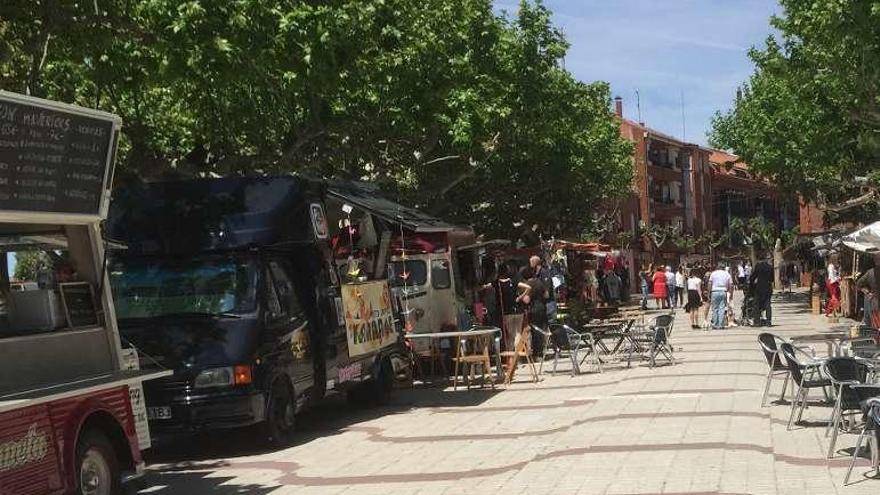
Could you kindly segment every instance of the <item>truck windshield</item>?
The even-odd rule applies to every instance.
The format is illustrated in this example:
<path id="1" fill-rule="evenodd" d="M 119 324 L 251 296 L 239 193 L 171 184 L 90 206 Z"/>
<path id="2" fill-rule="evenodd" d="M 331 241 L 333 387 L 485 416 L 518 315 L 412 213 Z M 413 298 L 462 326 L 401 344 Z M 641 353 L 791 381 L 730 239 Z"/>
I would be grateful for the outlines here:
<path id="1" fill-rule="evenodd" d="M 184 313 L 223 315 L 250 313 L 255 310 L 257 265 L 253 258 L 241 257 L 212 257 L 159 260 L 152 258 L 134 258 L 115 260 L 110 271 L 110 278 L 117 318 L 145 318 Z"/>
<path id="2" fill-rule="evenodd" d="M 394 261 L 389 264 L 389 279 L 391 286 L 395 287 L 412 286 L 419 286 L 424 285 L 427 281 L 427 266 L 425 262 L 421 260 L 407 260 L 404 266 L 404 261 Z"/>

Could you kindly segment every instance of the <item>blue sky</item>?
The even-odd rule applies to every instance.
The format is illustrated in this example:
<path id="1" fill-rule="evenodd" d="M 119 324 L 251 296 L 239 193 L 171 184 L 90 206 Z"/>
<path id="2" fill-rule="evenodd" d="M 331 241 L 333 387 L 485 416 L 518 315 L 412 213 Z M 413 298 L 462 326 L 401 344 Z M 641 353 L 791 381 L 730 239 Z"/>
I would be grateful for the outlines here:
<path id="1" fill-rule="evenodd" d="M 648 126 L 678 137 L 682 136 L 682 93 L 684 98 L 685 136 L 687 141 L 705 145 L 711 118 L 715 111 L 728 109 L 734 99 L 736 88 L 752 74 L 752 66 L 747 56 L 749 47 L 760 46 L 772 31 L 768 18 L 780 10 L 774 0 L 545 0 L 544 4 L 553 12 L 556 26 L 562 29 L 571 45 L 564 65 L 579 79 L 585 81 L 603 80 L 611 83 L 612 95 L 623 97 L 625 117 L 637 120 L 635 92 L 638 88 L 641 97 L 642 119 Z M 496 9 L 515 14 L 518 0 L 495 0 Z"/>

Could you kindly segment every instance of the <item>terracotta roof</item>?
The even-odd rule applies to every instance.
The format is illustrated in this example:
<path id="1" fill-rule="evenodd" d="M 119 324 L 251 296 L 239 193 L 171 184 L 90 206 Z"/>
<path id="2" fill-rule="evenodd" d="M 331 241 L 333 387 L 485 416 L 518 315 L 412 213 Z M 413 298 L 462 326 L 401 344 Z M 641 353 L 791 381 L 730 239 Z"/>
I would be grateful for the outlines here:
<path id="1" fill-rule="evenodd" d="M 630 126 L 640 129 L 649 133 L 652 137 L 659 138 L 666 141 L 670 141 L 680 146 L 685 147 L 689 146 L 700 147 L 693 143 L 689 143 L 654 129 L 632 120 L 624 118 L 620 118 L 624 123 Z"/>
<path id="2" fill-rule="evenodd" d="M 748 166 L 745 162 L 739 161 L 739 157 L 733 154 L 721 150 L 711 149 L 710 162 L 715 164 L 726 165 L 729 163 L 733 163 L 736 168 L 748 170 Z"/>

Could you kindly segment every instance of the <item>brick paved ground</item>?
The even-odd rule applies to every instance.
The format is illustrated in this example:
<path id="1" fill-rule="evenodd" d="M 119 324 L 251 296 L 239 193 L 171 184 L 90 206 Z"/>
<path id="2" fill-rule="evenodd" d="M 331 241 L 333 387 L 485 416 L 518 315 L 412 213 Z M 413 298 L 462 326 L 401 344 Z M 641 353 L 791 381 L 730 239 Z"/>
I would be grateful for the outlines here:
<path id="1" fill-rule="evenodd" d="M 841 487 L 855 435 L 841 435 L 838 456 L 829 462 L 824 457 L 827 443 L 822 422 L 831 409 L 815 404 L 804 412 L 805 425 L 786 432 L 789 407 L 782 403 L 763 408 L 759 404 L 766 366 L 756 344 L 757 329 L 741 328 L 710 332 L 690 330 L 684 314 L 678 311 L 674 338 L 679 364 L 654 368 L 610 366 L 601 374 L 543 376 L 541 384 L 517 383 L 502 391 L 421 389 L 397 391 L 392 405 L 381 410 L 353 411 L 334 401 L 301 417 L 301 441 L 284 451 L 262 453 L 245 434 L 224 434 L 192 442 L 154 457 L 146 493 L 165 495 L 208 493 L 221 494 L 422 494 L 530 493 L 637 494 L 875 494 L 880 492 L 880 480 L 864 478 L 870 461 L 863 459 L 853 477 L 859 482 L 845 488 Z M 776 298 L 773 332 L 789 337 L 828 328 L 822 318 L 808 315 L 804 301 Z M 773 388 L 777 398 L 782 385 Z"/>

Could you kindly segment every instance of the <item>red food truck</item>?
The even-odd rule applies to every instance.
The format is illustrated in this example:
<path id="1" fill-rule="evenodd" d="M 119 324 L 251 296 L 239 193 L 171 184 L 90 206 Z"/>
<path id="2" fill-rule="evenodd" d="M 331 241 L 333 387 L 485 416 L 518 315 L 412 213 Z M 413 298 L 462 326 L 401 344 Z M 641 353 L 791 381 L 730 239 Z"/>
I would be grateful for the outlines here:
<path id="1" fill-rule="evenodd" d="M 115 151 L 121 122 L 115 115 L 0 91 L 0 314 L 0 495 L 58 494 L 113 495 L 144 472 L 141 449 L 149 447 L 149 432 L 141 391 L 142 381 L 167 375 L 168 371 L 139 372 L 135 351 L 121 347 L 104 262 L 105 243 L 99 227 L 107 212 Z M 13 256 L 19 266 L 13 275 L 26 276 L 34 280 L 17 280 L 11 291 L 9 261 Z"/>

